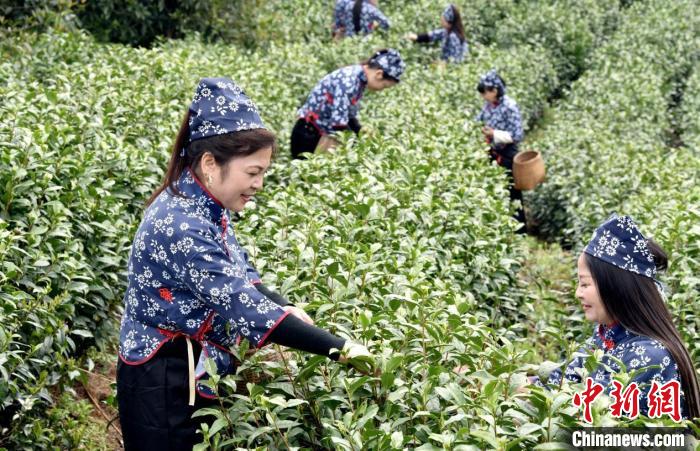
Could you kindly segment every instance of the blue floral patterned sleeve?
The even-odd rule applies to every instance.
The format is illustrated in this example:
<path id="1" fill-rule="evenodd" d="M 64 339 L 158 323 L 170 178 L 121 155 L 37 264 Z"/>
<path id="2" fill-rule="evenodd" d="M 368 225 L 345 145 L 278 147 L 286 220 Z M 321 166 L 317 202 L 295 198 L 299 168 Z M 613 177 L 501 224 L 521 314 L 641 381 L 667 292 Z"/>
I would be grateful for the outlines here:
<path id="1" fill-rule="evenodd" d="M 253 283 L 246 278 L 247 268 L 235 259 L 230 258 L 209 234 L 208 230 L 189 230 L 184 239 L 188 241 L 183 245 L 180 257 L 182 281 L 194 295 L 228 321 L 233 330 L 248 340 L 255 346 L 261 345 L 268 330 L 274 326 L 285 313 L 280 307 L 258 291 Z"/>
<path id="2" fill-rule="evenodd" d="M 374 22 L 378 23 L 380 28 L 385 29 L 385 30 L 390 28 L 390 22 L 388 18 L 375 6 L 369 3 L 366 3 L 365 6 L 367 9 L 367 13 L 368 21 L 370 24 Z"/>
<path id="3" fill-rule="evenodd" d="M 446 31 L 444 28 L 440 28 L 431 31 L 427 33 L 428 40 L 431 42 L 439 41 L 444 39 L 446 35 Z"/>

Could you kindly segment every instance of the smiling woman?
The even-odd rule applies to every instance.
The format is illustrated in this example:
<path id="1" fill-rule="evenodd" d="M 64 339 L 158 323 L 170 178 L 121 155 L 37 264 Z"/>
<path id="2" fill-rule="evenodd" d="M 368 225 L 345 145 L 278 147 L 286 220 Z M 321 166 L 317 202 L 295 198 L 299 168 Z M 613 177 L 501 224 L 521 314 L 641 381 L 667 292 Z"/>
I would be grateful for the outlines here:
<path id="1" fill-rule="evenodd" d="M 578 272 L 579 284 L 575 294 L 582 306 L 586 319 L 597 324 L 595 334 L 579 351 L 563 373 L 557 369 L 550 375 L 548 382 L 554 385 L 560 384 L 563 378 L 579 383 L 586 374 L 585 363 L 588 355 L 597 349 L 602 350 L 604 354 L 599 367 L 589 374 L 595 382 L 602 384 L 608 390 L 612 389 L 613 374 L 622 371 L 633 373 L 630 382 L 638 385 L 642 396 L 638 398 L 640 415 L 654 416 L 653 399 L 657 384 L 676 384 L 679 388 L 675 398 L 677 408 L 671 416 L 678 422 L 681 418 L 697 418 L 700 413 L 698 382 L 693 362 L 675 326 L 671 315 L 664 301 L 663 289 L 656 272 L 667 269 L 667 255 L 652 239 L 646 239 L 630 216 L 613 216 L 597 228 L 591 240 L 578 259 Z"/>
<path id="2" fill-rule="evenodd" d="M 121 327 L 117 376 L 119 412 L 126 449 L 189 449 L 202 438 L 197 436 L 198 421 L 191 419 L 195 409 L 211 404 L 217 393 L 200 382 L 207 377 L 204 360 L 211 359 L 218 375 L 231 374 L 237 367 L 229 348 L 245 338 L 258 349 L 269 341 L 353 364 L 362 361 L 362 369 L 371 357 L 364 346 L 347 341 L 314 326 L 311 318 L 301 309 L 289 304 L 285 298 L 262 285 L 260 276 L 250 263 L 247 252 L 239 245 L 230 223 L 230 211 L 239 212 L 263 185 L 263 179 L 275 149 L 275 135 L 265 129 L 254 104 L 236 84 L 225 78 L 201 79 L 175 143 L 165 179 L 153 195 L 134 239 L 128 266 L 128 284 Z"/>

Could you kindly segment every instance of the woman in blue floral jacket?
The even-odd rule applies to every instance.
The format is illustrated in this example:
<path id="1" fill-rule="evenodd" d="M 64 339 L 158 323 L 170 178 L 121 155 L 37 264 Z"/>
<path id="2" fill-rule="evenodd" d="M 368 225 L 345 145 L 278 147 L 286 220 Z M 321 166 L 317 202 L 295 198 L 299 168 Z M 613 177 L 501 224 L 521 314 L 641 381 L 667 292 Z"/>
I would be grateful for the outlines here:
<path id="1" fill-rule="evenodd" d="M 298 112 L 298 119 L 291 133 L 291 152 L 293 158 L 299 158 L 306 152 L 313 153 L 316 149 L 327 150 L 335 144 L 333 133 L 348 129 L 359 135 L 361 125 L 357 116 L 365 89 L 372 91 L 380 91 L 396 85 L 404 71 L 405 64 L 398 51 L 391 49 L 383 49 L 376 52 L 367 60 L 357 64 L 341 68 L 323 77 L 313 89 Z"/>
<path id="2" fill-rule="evenodd" d="M 212 359 L 219 375 L 234 373 L 236 365 L 229 348 L 244 338 L 258 349 L 269 341 L 345 361 L 350 357 L 370 357 L 365 347 L 342 339 L 314 326 L 306 313 L 263 285 L 246 252 L 238 243 L 231 222 L 231 211 L 238 212 L 261 188 L 276 145 L 274 135 L 265 129 L 254 104 L 236 84 L 225 78 L 207 78 L 201 80 L 175 143 L 164 182 L 153 194 L 134 238 L 128 265 L 128 283 L 121 326 L 117 383 L 120 418 L 126 449 L 190 449 L 197 441 L 197 422 L 190 417 L 196 409 L 207 405 L 216 394 L 200 382 L 207 377 L 204 364 L 207 358 Z"/>
<path id="3" fill-rule="evenodd" d="M 514 187 L 512 172 L 513 160 L 518 151 L 518 147 L 524 136 L 520 111 L 515 101 L 506 95 L 506 83 L 495 70 L 491 70 L 480 78 L 477 89 L 485 102 L 483 108 L 475 119 L 483 124 L 482 132 L 490 147 L 490 157 L 499 165 L 505 168 L 509 179 L 509 194 L 512 201 L 522 201 L 522 192 Z M 521 204 L 516 213 L 515 217 L 522 225 L 517 232 L 522 234 L 526 231 L 524 210 Z"/>
<path id="4" fill-rule="evenodd" d="M 424 34 L 408 33 L 407 38 L 415 42 L 422 43 L 440 41 L 442 46 L 441 60 L 448 62 L 461 62 L 468 51 L 468 45 L 465 36 L 464 28 L 458 8 L 453 4 L 449 4 L 442 13 L 441 20 L 442 28 L 437 29 Z"/>
<path id="5" fill-rule="evenodd" d="M 365 35 L 374 31 L 376 24 L 378 24 L 380 28 L 385 30 L 390 28 L 390 21 L 377 6 L 377 0 L 337 0 L 334 12 L 334 19 L 333 36 L 336 38 L 347 37 L 360 34 Z"/>
<path id="6" fill-rule="evenodd" d="M 583 377 L 590 376 L 610 393 L 612 372 L 625 371 L 637 374 L 628 382 L 637 384 L 639 391 L 639 415 L 648 415 L 660 412 L 653 400 L 661 401 L 659 387 L 674 381 L 679 381 L 677 418 L 700 418 L 700 400 L 697 377 L 692 360 L 672 320 L 671 315 L 664 301 L 662 284 L 656 279 L 657 271 L 667 268 L 667 255 L 653 240 L 645 238 L 632 219 L 627 216 L 618 217 L 614 215 L 596 230 L 592 239 L 578 259 L 578 285 L 576 296 L 581 303 L 586 319 L 597 324 L 593 335 L 576 354 L 563 373 L 563 378 L 580 383 Z M 588 355 L 599 348 L 604 353 L 601 363 L 592 373 L 587 374 L 584 363 Z M 562 382 L 562 371 L 556 370 L 548 377 L 548 383 L 558 385 Z"/>

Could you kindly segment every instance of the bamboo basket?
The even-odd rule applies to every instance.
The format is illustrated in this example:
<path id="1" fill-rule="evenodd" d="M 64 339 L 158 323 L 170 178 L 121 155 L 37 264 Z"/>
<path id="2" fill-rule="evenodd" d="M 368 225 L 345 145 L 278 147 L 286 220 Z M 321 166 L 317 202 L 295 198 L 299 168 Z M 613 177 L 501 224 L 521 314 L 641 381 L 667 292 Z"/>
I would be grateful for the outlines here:
<path id="1" fill-rule="evenodd" d="M 513 166 L 514 188 L 520 190 L 532 190 L 544 181 L 546 172 L 544 161 L 539 151 L 528 150 L 517 153 L 513 161 Z"/>

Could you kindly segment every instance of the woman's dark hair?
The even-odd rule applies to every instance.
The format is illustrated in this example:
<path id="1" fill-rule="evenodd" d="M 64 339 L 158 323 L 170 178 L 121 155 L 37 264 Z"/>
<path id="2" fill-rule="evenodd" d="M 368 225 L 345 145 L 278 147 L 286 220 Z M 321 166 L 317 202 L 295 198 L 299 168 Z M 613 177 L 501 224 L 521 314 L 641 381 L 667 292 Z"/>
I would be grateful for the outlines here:
<path id="1" fill-rule="evenodd" d="M 148 206 L 156 199 L 158 195 L 166 189 L 174 195 L 179 196 L 180 192 L 177 187 L 177 182 L 184 171 L 190 166 L 194 171 L 206 151 L 210 152 L 219 166 L 224 166 L 233 158 L 251 155 L 261 149 L 271 147 L 274 155 L 276 151 L 276 138 L 273 133 L 265 129 L 258 129 L 246 130 L 208 137 L 194 141 L 188 145 L 189 137 L 189 110 L 185 115 L 177 135 L 171 151 L 171 156 L 163 182 L 152 194 L 147 202 Z M 186 149 L 183 156 L 182 149 Z"/>
<path id="2" fill-rule="evenodd" d="M 462 43 L 466 40 L 465 36 L 464 27 L 462 22 L 461 15 L 456 5 L 452 4 L 451 6 L 453 11 L 454 16 L 453 20 L 450 24 L 450 31 L 456 33 Z"/>
<path id="3" fill-rule="evenodd" d="M 397 82 L 400 82 L 396 78 L 389 75 L 383 69 L 376 61 L 376 58 L 390 51 L 388 50 L 390 49 L 384 48 L 378 50 L 370 57 L 360 62 L 361 65 L 367 65 L 371 69 L 382 69 L 383 78 Z"/>
<path id="4" fill-rule="evenodd" d="M 619 323 L 626 329 L 636 334 L 654 339 L 662 343 L 671 354 L 678 367 L 690 418 L 700 417 L 700 397 L 698 382 L 691 358 L 674 324 L 670 313 L 654 281 L 650 278 L 624 270 L 585 253 L 585 260 L 594 280 L 604 306 L 611 318 Z M 666 269 L 668 261 L 665 253 L 661 247 L 651 239 L 647 242 L 658 270 Z"/>
<path id="5" fill-rule="evenodd" d="M 477 88 L 478 92 L 482 94 L 486 91 L 496 89 L 497 91 L 497 97 L 501 99 L 505 93 L 503 88 L 506 87 L 506 83 L 500 75 L 497 75 L 503 86 L 493 86 L 487 85 L 482 81 L 478 82 Z"/>
<path id="6" fill-rule="evenodd" d="M 352 13 L 353 13 L 353 24 L 355 33 L 359 33 L 361 30 L 361 16 L 362 8 L 365 0 L 355 0 Z"/>

